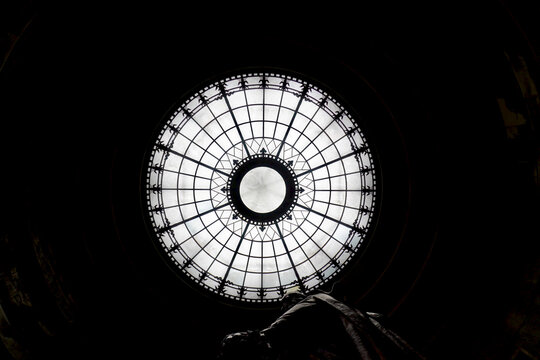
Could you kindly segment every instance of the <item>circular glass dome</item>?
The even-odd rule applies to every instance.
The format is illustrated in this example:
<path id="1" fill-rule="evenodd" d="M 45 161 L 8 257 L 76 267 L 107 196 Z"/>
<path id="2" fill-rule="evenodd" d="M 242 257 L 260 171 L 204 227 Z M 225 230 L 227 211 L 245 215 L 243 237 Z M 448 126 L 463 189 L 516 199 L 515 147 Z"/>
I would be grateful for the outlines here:
<path id="1" fill-rule="evenodd" d="M 351 115 L 330 93 L 302 79 L 279 73 L 247 73 L 225 78 L 195 92 L 165 119 L 149 152 L 145 182 L 146 209 L 152 235 L 174 268 L 190 281 L 220 296 L 244 302 L 277 302 L 287 289 L 298 286 L 307 292 L 318 288 L 336 276 L 361 249 L 373 221 L 377 185 L 372 152 L 361 129 Z"/>

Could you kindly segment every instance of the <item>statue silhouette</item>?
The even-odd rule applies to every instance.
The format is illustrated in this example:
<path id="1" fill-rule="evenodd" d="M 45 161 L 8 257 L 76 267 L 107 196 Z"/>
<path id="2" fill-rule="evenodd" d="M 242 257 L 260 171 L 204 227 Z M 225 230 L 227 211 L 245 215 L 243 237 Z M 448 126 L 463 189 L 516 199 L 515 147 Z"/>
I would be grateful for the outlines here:
<path id="1" fill-rule="evenodd" d="M 245 359 L 258 360 L 300 360 L 304 359 L 317 360 L 347 360 L 351 359 L 372 360 L 419 360 L 424 358 L 410 346 L 398 335 L 381 324 L 381 314 L 363 312 L 348 305 L 325 293 L 306 295 L 297 288 L 288 291 L 282 298 L 282 314 L 268 327 L 259 331 L 251 330 L 227 335 L 222 341 L 220 360 L 241 360 Z"/>

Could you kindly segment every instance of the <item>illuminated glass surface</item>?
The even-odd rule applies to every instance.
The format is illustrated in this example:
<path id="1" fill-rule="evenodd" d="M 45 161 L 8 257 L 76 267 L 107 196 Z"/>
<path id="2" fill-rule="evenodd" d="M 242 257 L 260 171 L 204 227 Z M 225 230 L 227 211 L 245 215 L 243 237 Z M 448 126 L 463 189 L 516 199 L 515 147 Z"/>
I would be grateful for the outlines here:
<path id="1" fill-rule="evenodd" d="M 309 293 L 336 276 L 361 249 L 373 220 L 377 190 L 372 152 L 361 129 L 351 115 L 331 94 L 301 79 L 276 73 L 247 73 L 229 77 L 196 91 L 165 120 L 150 152 L 147 168 L 145 189 L 147 210 L 153 235 L 171 262 L 189 281 L 226 298 L 250 302 L 275 302 L 290 287 L 299 286 Z"/>

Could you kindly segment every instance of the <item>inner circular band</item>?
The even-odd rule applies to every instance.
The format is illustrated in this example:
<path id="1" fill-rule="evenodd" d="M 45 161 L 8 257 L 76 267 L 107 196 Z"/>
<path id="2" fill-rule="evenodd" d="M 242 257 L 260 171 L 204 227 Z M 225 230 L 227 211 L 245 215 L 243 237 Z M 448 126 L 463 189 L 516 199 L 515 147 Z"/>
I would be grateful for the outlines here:
<path id="1" fill-rule="evenodd" d="M 282 160 L 271 156 L 258 154 L 242 160 L 232 172 L 228 182 L 228 195 L 231 206 L 238 216 L 251 223 L 263 225 L 280 221 L 290 213 L 297 197 L 297 187 L 298 183 L 291 168 Z"/>

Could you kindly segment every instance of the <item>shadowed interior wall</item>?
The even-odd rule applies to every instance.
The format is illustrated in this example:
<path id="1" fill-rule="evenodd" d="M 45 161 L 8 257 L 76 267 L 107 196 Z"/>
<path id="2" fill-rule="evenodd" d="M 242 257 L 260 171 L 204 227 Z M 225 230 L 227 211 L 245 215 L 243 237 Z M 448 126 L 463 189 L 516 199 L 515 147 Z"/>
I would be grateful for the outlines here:
<path id="1" fill-rule="evenodd" d="M 381 154 L 385 184 L 382 211 L 371 247 L 342 280 L 340 291 L 354 306 L 387 314 L 391 325 L 430 359 L 538 359 L 538 137 L 539 101 L 537 89 L 540 40 L 531 5 L 497 2 L 485 7 L 466 5 L 363 5 L 358 9 L 335 7 L 327 9 L 277 6 L 236 9 L 222 5 L 211 13 L 201 4 L 189 10 L 158 5 L 82 4 L 39 4 L 31 2 L 8 2 L 2 14 L 1 67 L 2 218 L 0 232 L 0 358 L 124 358 L 140 356 L 213 359 L 221 337 L 230 332 L 266 326 L 277 314 L 277 309 L 245 309 L 214 301 L 181 282 L 158 257 L 141 220 L 140 177 L 144 152 L 152 129 L 178 97 L 212 76 L 246 66 L 279 66 L 309 74 L 337 89 L 352 107 L 366 111 Z"/>

